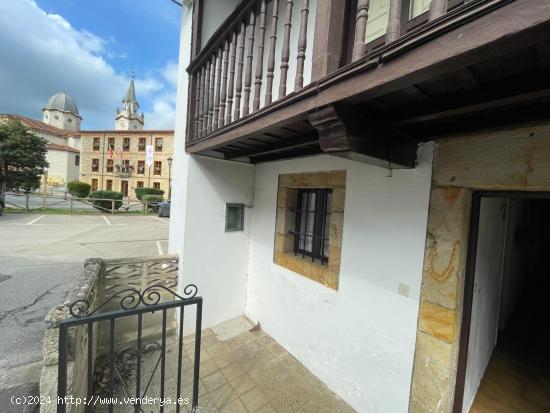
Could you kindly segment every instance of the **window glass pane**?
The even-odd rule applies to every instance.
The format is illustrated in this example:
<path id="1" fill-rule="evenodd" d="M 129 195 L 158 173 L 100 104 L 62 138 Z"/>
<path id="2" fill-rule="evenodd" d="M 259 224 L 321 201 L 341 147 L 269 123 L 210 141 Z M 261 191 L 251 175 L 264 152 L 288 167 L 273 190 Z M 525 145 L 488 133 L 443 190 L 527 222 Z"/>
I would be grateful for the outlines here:
<path id="1" fill-rule="evenodd" d="M 226 216 L 225 231 L 243 231 L 244 215 L 244 204 L 226 204 Z"/>
<path id="2" fill-rule="evenodd" d="M 366 38 L 365 42 L 368 43 L 384 35 L 387 30 L 389 14 L 389 6 L 390 0 L 370 0 L 370 2 L 366 32 Z"/>
<path id="3" fill-rule="evenodd" d="M 431 0 L 411 0 L 409 18 L 412 19 L 428 11 L 430 6 Z"/>

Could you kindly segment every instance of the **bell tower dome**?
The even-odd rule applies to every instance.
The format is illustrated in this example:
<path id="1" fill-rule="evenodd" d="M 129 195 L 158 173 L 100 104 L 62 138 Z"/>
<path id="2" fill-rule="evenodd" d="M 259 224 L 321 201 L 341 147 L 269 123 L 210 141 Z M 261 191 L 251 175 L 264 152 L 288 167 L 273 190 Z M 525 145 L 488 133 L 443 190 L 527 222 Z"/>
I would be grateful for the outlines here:
<path id="1" fill-rule="evenodd" d="M 80 125 L 82 118 L 79 114 L 78 109 L 74 101 L 67 92 L 60 92 L 50 97 L 45 107 L 42 109 L 43 113 L 43 122 L 64 130 L 75 131 L 80 130 Z"/>

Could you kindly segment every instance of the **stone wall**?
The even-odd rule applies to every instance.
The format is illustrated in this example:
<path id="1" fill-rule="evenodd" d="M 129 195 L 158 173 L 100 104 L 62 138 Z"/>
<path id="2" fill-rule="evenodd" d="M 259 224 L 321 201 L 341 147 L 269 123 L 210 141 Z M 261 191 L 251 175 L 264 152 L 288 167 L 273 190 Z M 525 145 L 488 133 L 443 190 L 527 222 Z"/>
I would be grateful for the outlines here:
<path id="1" fill-rule="evenodd" d="M 70 292 L 65 303 L 49 311 L 46 317 L 46 329 L 43 342 L 43 366 L 40 381 L 40 395 L 48 400 L 57 400 L 57 386 L 59 354 L 59 322 L 71 317 L 67 306 L 71 303 L 80 300 L 86 300 L 91 304 L 90 310 L 94 309 L 100 303 L 102 288 L 101 283 L 102 259 L 90 259 L 85 262 L 82 275 L 76 288 Z M 80 326 L 69 331 L 69 338 L 67 372 L 68 381 L 67 394 L 80 395 L 85 395 L 86 383 L 86 376 L 78 373 L 86 371 L 85 367 L 87 348 L 87 330 L 85 326 Z M 57 404 L 49 403 L 41 406 L 41 413 L 52 413 L 57 411 Z M 67 407 L 67 412 L 78 412 L 83 411 L 83 406 Z M 97 338 L 94 344 L 94 352 L 97 347 Z"/>
<path id="2" fill-rule="evenodd" d="M 478 190 L 550 191 L 550 124 L 536 124 L 445 138 L 437 141 L 434 153 L 433 175 L 428 222 L 428 233 L 425 253 L 410 408 L 410 412 L 452 412 L 453 405 L 462 313 L 464 281 L 472 192 Z"/>

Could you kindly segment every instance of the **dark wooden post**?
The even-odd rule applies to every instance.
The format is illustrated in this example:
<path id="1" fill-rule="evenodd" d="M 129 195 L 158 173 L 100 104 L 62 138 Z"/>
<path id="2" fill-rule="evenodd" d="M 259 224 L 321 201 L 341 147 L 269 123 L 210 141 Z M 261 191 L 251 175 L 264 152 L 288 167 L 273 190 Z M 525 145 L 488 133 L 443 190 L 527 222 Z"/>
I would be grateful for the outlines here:
<path id="1" fill-rule="evenodd" d="M 230 48 L 229 78 L 228 85 L 228 93 L 226 114 L 226 118 L 225 123 L 227 124 L 231 123 L 232 115 L 232 107 L 234 92 L 235 65 L 236 56 L 237 36 L 234 31 Z"/>
<path id="2" fill-rule="evenodd" d="M 313 42 L 312 65 L 311 80 L 315 81 L 333 72 L 339 68 L 343 55 L 343 45 L 347 30 L 344 30 L 345 24 L 346 11 L 349 7 L 349 1 L 343 0 L 317 0 Z"/>
<path id="3" fill-rule="evenodd" d="M 356 61 L 364 56 L 366 49 L 365 39 L 366 35 L 366 30 L 368 18 L 369 0 L 358 0 L 356 19 L 354 41 L 353 51 L 352 56 L 352 61 Z"/>
<path id="4" fill-rule="evenodd" d="M 216 66 L 217 66 L 216 84 L 215 101 L 215 105 L 214 109 L 212 130 L 216 130 L 218 127 L 219 116 L 220 102 L 221 82 L 222 70 L 222 61 L 223 49 L 220 47 L 218 51 L 218 54 L 216 58 L 217 62 Z"/>
<path id="5" fill-rule="evenodd" d="M 273 0 L 273 6 L 272 21 L 270 41 L 269 59 L 268 60 L 266 90 L 265 101 L 265 105 L 271 104 L 272 100 L 272 90 L 274 74 L 275 62 L 275 52 L 277 33 L 278 9 L 278 0 Z"/>
<path id="6" fill-rule="evenodd" d="M 297 64 L 295 82 L 295 91 L 301 90 L 303 88 L 304 74 L 304 64 L 306 55 L 307 39 L 307 27 L 309 12 L 309 0 L 302 0 L 301 20 L 300 25 L 300 29 L 298 43 Z"/>
<path id="7" fill-rule="evenodd" d="M 262 0 L 260 10 L 259 36 L 259 40 L 257 58 L 255 76 L 255 85 L 253 105 L 253 111 L 258 111 L 260 104 L 260 98 L 262 81 L 263 73 L 263 66 L 265 43 L 266 19 L 266 0 Z"/>
<path id="8" fill-rule="evenodd" d="M 238 55 L 238 59 L 236 85 L 235 102 L 234 115 L 233 119 L 235 120 L 240 118 L 240 113 L 241 97 L 242 89 L 243 63 L 245 47 L 246 25 L 244 21 L 242 21 L 238 40 L 239 48 Z"/>
<path id="9" fill-rule="evenodd" d="M 448 4 L 448 0 L 431 0 L 428 18 L 429 22 L 430 21 L 434 20 L 443 15 L 447 12 Z"/>
<path id="10" fill-rule="evenodd" d="M 220 98 L 221 102 L 220 105 L 219 120 L 218 122 L 220 127 L 224 126 L 227 94 L 228 67 L 229 51 L 229 41 L 225 39 L 224 45 L 223 58 L 222 56 L 223 62 L 223 70 L 222 79 L 221 94 Z"/>
<path id="11" fill-rule="evenodd" d="M 247 62 L 245 71 L 244 92 L 243 113 L 243 117 L 249 114 L 250 95 L 251 89 L 252 72 L 253 52 L 254 42 L 255 20 L 255 14 L 254 9 L 251 10 L 248 31 L 247 56 Z"/>
<path id="12" fill-rule="evenodd" d="M 283 98 L 286 94 L 287 75 L 289 66 L 290 44 L 290 34 L 292 26 L 292 18 L 293 0 L 287 0 L 286 5 L 286 18 L 284 26 L 283 44 L 281 56 L 281 64 L 280 68 L 281 72 L 280 75 L 279 94 L 278 98 Z"/>

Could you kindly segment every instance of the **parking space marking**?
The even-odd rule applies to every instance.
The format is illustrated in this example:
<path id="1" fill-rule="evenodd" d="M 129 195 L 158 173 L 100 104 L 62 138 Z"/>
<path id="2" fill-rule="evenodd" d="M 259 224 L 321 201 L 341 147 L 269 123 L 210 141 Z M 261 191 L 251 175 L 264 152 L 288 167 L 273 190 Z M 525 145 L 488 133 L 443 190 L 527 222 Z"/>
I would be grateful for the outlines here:
<path id="1" fill-rule="evenodd" d="M 157 248 L 159 256 L 160 255 L 164 255 L 164 253 L 161 245 L 159 240 L 157 240 L 156 243 Z"/>
<path id="2" fill-rule="evenodd" d="M 104 219 L 108 226 L 111 226 L 112 224 L 103 214 L 102 217 Z"/>
<path id="3" fill-rule="evenodd" d="M 152 217 L 150 218 L 152 218 L 162 222 L 166 224 L 169 224 L 169 221 L 161 219 L 161 218 L 154 216 Z"/>
<path id="4" fill-rule="evenodd" d="M 45 216 L 46 215 L 41 215 L 43 216 L 40 216 L 31 221 L 26 224 L 27 225 L 32 225 L 38 221 L 44 218 Z"/>

